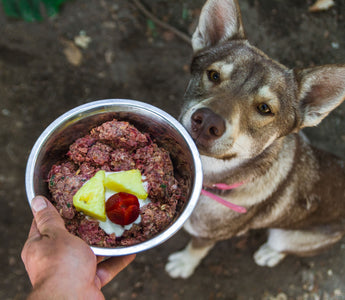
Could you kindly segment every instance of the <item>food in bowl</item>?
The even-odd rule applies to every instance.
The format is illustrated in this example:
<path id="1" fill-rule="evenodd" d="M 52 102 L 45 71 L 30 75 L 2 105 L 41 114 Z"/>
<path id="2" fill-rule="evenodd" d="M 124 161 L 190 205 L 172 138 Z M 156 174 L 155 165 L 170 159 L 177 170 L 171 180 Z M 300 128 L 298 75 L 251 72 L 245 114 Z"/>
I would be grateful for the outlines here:
<path id="1" fill-rule="evenodd" d="M 168 151 L 157 144 L 153 137 L 146 133 L 142 133 L 129 122 L 114 119 L 94 128 L 86 135 L 74 141 L 70 146 L 65 158 L 57 162 L 51 167 L 47 180 L 52 202 L 63 218 L 67 229 L 87 242 L 90 246 L 107 247 L 130 246 L 140 243 L 149 239 L 166 229 L 182 209 L 186 200 L 185 180 L 175 175 L 173 165 Z M 87 190 L 87 185 L 90 190 L 94 190 L 99 192 L 89 194 L 81 189 Z M 142 185 L 138 185 L 138 174 Z M 133 200 L 133 195 L 138 201 Z"/>

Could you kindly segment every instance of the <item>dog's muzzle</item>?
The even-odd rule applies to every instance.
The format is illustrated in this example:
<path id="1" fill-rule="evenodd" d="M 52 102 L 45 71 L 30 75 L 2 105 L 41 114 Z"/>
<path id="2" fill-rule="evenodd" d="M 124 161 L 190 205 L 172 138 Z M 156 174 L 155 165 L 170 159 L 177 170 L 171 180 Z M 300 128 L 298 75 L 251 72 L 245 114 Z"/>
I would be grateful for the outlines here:
<path id="1" fill-rule="evenodd" d="M 222 117 L 214 112 L 208 108 L 205 107 L 198 109 L 192 114 L 191 119 L 191 135 L 196 142 L 200 145 L 207 147 L 215 140 L 221 137 L 224 133 L 226 128 L 225 121 Z"/>

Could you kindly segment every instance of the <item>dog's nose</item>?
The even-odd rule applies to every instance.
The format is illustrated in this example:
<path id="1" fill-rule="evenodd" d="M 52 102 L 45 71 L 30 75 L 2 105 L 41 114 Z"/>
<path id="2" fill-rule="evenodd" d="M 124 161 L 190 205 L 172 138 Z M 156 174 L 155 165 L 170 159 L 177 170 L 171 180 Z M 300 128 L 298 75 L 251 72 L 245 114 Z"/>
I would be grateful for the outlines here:
<path id="1" fill-rule="evenodd" d="M 222 136 L 225 131 L 225 122 L 223 118 L 219 115 L 214 112 L 210 109 L 205 107 L 197 110 L 193 113 L 191 118 L 192 124 L 192 136 L 195 138 L 201 138 L 207 140 L 213 140 L 218 138 Z"/>

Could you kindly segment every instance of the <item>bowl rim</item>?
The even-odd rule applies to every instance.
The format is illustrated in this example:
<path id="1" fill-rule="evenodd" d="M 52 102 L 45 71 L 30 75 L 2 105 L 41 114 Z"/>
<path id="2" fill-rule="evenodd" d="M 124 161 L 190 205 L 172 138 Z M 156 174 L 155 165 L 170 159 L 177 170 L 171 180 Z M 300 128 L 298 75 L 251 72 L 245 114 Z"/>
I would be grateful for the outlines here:
<path id="1" fill-rule="evenodd" d="M 33 146 L 27 161 L 25 176 L 25 187 L 28 202 L 31 208 L 31 201 L 36 195 L 34 191 L 33 181 L 35 169 L 35 163 L 40 153 L 41 148 L 47 141 L 50 137 L 53 130 L 62 124 L 66 124 L 68 120 L 75 119 L 77 115 L 89 111 L 102 107 L 110 108 L 115 105 L 136 107 L 142 109 L 147 110 L 152 113 L 165 120 L 180 133 L 188 146 L 192 156 L 194 164 L 195 176 L 189 201 L 180 215 L 173 224 L 163 231 L 164 234 L 159 234 L 148 240 L 138 244 L 124 247 L 108 248 L 103 248 L 94 246 L 90 246 L 95 255 L 108 256 L 119 256 L 142 252 L 148 250 L 161 244 L 170 238 L 180 230 L 189 217 L 196 205 L 201 192 L 203 177 L 202 166 L 200 156 L 196 146 L 192 138 L 182 124 L 169 114 L 161 109 L 150 104 L 136 100 L 126 99 L 118 99 L 114 98 L 94 101 L 83 104 L 67 111 L 48 125 L 38 138 Z"/>

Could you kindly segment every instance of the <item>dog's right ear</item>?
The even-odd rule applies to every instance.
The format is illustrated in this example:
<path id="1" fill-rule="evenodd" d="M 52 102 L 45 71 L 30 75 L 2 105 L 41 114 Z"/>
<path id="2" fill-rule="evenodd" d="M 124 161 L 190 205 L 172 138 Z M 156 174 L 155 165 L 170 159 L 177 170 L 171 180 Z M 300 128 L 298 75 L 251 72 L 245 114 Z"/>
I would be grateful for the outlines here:
<path id="1" fill-rule="evenodd" d="M 205 4 L 202 9 L 197 28 L 192 37 L 192 44 L 194 52 L 197 52 L 205 48 L 212 46 L 229 39 L 245 39 L 245 38 L 239 6 L 237 0 L 208 0 Z"/>
<path id="2" fill-rule="evenodd" d="M 300 128 L 316 126 L 334 109 L 340 105 L 345 99 L 345 65 L 327 65 L 301 70 L 295 71 L 296 77 L 299 84 L 299 95 L 298 95 L 301 111 L 303 115 L 303 121 Z"/>

